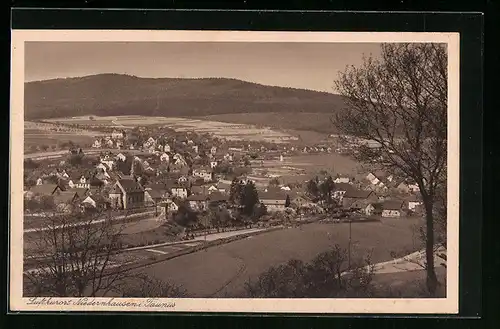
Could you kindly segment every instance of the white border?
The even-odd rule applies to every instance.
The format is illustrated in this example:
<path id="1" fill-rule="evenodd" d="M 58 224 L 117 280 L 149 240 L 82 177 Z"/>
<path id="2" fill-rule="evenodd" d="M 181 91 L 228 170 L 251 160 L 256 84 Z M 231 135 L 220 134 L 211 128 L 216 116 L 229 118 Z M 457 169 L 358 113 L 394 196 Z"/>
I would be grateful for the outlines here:
<path id="1" fill-rule="evenodd" d="M 10 311 L 124 311 L 223 312 L 308 313 L 389 313 L 454 314 L 458 313 L 458 294 L 459 280 L 458 276 L 459 198 L 459 33 L 451 33 L 319 32 L 266 32 L 244 31 L 190 31 L 84 30 L 12 30 L 11 123 L 10 193 L 11 197 L 10 242 L 11 257 L 10 264 Z M 175 302 L 175 308 L 155 309 L 144 307 L 108 307 L 104 306 L 84 307 L 80 306 L 28 305 L 29 298 L 22 298 L 22 266 L 18 265 L 23 263 L 23 218 L 22 211 L 23 203 L 24 101 L 24 41 L 109 42 L 284 42 L 323 43 L 439 42 L 448 44 L 448 174 L 447 279 L 447 297 L 442 299 L 231 299 L 163 299 Z M 141 302 L 141 299 L 127 298 L 119 301 Z M 78 300 L 74 298 L 58 298 L 54 300 Z M 97 298 L 96 300 L 109 300 L 109 298 Z"/>

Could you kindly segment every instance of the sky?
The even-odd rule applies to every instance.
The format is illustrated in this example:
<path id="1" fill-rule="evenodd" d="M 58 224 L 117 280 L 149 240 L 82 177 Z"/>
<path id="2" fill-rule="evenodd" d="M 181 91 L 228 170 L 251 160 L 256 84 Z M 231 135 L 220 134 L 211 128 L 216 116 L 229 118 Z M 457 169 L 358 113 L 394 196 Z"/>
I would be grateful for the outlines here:
<path id="1" fill-rule="evenodd" d="M 69 42 L 25 42 L 25 81 L 30 81 L 82 76 L 104 73 L 117 73 L 145 77 L 189 78 L 218 77 L 233 78 L 267 85 L 289 87 L 330 92 L 334 92 L 334 81 L 345 66 L 362 64 L 363 56 L 379 57 L 380 53 L 380 44 L 374 43 L 262 43 L 184 42 Z"/>

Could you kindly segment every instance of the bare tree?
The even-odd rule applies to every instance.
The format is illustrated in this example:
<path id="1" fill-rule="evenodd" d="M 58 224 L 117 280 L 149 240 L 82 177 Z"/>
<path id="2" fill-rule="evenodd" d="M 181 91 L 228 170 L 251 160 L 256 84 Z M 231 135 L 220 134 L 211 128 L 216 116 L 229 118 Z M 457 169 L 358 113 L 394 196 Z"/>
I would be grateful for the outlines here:
<path id="1" fill-rule="evenodd" d="M 438 284 L 434 267 L 434 240 L 435 204 L 439 190 L 446 184 L 447 132 L 447 50 L 442 44 L 383 44 L 381 59 L 366 58 L 360 67 L 349 67 L 339 75 L 336 85 L 338 91 L 345 97 L 348 108 L 336 117 L 335 124 L 342 133 L 378 142 L 380 148 L 376 153 L 365 148 L 360 150 L 359 157 L 366 162 L 375 162 L 398 175 L 414 180 L 418 185 L 426 213 L 426 256 L 427 288 L 431 294 L 435 293 Z"/>
<path id="2" fill-rule="evenodd" d="M 40 296 L 74 297 L 103 295 L 117 288 L 129 274 L 122 270 L 122 262 L 113 263 L 113 257 L 121 248 L 120 237 L 123 225 L 112 221 L 112 214 L 99 212 L 91 213 L 84 213 L 76 211 L 69 214 L 52 213 L 48 215 L 48 226 L 31 233 L 26 237 L 25 246 L 25 276 L 25 294 Z"/>

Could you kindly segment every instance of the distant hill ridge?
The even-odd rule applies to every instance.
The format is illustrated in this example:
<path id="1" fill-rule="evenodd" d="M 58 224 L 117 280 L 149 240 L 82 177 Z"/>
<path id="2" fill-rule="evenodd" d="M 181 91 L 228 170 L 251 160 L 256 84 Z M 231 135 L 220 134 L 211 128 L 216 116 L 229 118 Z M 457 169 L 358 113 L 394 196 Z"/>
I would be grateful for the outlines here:
<path id="1" fill-rule="evenodd" d="M 343 96 L 328 93 L 308 90 L 264 85 L 235 79 L 223 78 L 143 78 L 120 74 L 100 74 L 83 77 L 53 79 L 25 83 L 25 119 L 39 119 L 87 115 L 92 114 L 101 116 L 132 115 L 157 116 L 202 116 L 232 113 L 300 112 L 311 112 L 332 113 L 344 107 Z"/>

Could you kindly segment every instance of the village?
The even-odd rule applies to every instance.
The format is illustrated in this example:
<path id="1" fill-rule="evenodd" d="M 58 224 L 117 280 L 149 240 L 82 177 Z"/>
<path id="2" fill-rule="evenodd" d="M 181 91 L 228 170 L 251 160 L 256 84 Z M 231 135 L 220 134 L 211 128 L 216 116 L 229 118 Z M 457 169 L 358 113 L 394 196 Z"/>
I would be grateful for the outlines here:
<path id="1" fill-rule="evenodd" d="M 167 127 L 136 127 L 132 129 L 101 129 L 90 149 L 73 144 L 62 157 L 24 159 L 24 204 L 25 218 L 34 221 L 48 211 L 60 213 L 107 211 L 152 212 L 161 220 L 174 222 L 184 228 L 185 233 L 210 228 L 240 227 L 260 223 L 280 223 L 310 220 L 312 215 L 325 215 L 321 219 L 334 221 L 388 217 L 405 217 L 421 216 L 422 212 L 417 184 L 380 171 L 369 172 L 357 177 L 345 175 L 318 168 L 316 175 L 300 178 L 292 183 L 286 183 L 263 167 L 264 162 L 284 167 L 283 160 L 296 154 L 305 154 L 338 152 L 343 154 L 356 153 L 360 142 L 351 139 L 341 147 L 335 143 L 304 146 L 292 142 L 283 144 L 265 142 L 229 141 L 206 134 L 198 134 L 194 131 L 179 132 Z"/>

